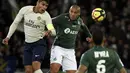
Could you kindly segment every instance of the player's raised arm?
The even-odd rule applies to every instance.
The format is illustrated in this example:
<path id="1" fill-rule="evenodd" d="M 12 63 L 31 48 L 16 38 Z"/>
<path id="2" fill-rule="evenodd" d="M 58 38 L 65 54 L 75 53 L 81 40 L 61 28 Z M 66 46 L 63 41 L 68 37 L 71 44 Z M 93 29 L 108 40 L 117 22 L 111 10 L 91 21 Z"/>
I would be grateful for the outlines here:
<path id="1" fill-rule="evenodd" d="M 10 38 L 15 31 L 18 25 L 21 21 L 23 17 L 24 12 L 24 8 L 25 7 L 21 8 L 19 12 L 11 25 L 9 29 L 9 31 L 6 38 L 10 39 Z"/>
<path id="2" fill-rule="evenodd" d="M 56 32 L 54 27 L 52 23 L 52 20 L 49 14 L 48 13 L 48 17 L 46 21 L 46 25 L 48 30 L 51 31 L 51 35 L 54 35 L 52 36 L 56 35 Z"/>
<path id="3" fill-rule="evenodd" d="M 83 22 L 84 21 L 81 21 L 82 25 L 81 26 L 81 30 L 82 28 L 83 32 L 85 32 L 88 37 L 85 39 L 89 42 L 93 41 L 92 40 L 91 37 L 92 39 L 92 34 L 90 32 L 88 28 Z"/>
<path id="4" fill-rule="evenodd" d="M 85 33 L 89 36 L 88 37 L 92 38 L 92 35 L 89 30 L 87 26 L 82 22 L 81 29 L 85 32 L 87 32 Z"/>
<path id="5" fill-rule="evenodd" d="M 11 25 L 9 29 L 9 31 L 5 39 L 3 39 L 2 43 L 8 45 L 8 42 L 11 37 L 15 31 L 18 25 L 22 19 L 23 17 L 24 12 L 24 8 L 25 7 L 21 8 L 19 12 Z"/>

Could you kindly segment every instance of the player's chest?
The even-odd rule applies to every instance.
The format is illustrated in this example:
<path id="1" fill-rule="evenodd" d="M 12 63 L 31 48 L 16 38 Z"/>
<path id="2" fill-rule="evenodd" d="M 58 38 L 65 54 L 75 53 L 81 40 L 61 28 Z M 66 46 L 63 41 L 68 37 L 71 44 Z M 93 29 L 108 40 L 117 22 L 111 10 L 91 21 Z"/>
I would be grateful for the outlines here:
<path id="1" fill-rule="evenodd" d="M 30 14 L 26 14 L 24 15 L 24 19 L 25 25 L 27 23 L 35 25 L 44 25 L 46 23 L 46 19 L 42 16 L 44 15 L 32 13 L 28 13 Z"/>
<path id="2" fill-rule="evenodd" d="M 76 23 L 78 22 L 73 22 L 68 20 L 64 20 L 60 23 L 62 23 L 62 25 L 60 29 L 63 29 L 61 30 L 65 33 L 63 34 L 71 34 L 75 35 L 78 34 L 78 33 L 80 29 L 80 24 Z"/>
<path id="3" fill-rule="evenodd" d="M 72 21 L 68 20 L 64 20 L 60 23 L 62 24 L 62 28 L 64 29 L 69 28 L 70 30 L 79 31 L 80 27 L 80 23 L 77 22 L 79 21 Z"/>

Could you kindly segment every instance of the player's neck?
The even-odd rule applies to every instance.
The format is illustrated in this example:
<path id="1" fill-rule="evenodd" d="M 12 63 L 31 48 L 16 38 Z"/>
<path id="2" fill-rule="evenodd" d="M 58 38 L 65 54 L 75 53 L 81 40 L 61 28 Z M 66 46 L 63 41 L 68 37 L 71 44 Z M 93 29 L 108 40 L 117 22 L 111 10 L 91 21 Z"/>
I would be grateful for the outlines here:
<path id="1" fill-rule="evenodd" d="M 39 13 L 38 9 L 35 5 L 33 8 L 33 10 L 35 13 Z"/>
<path id="2" fill-rule="evenodd" d="M 97 46 L 103 47 L 103 45 L 94 45 Z"/>
<path id="3" fill-rule="evenodd" d="M 81 16 L 78 16 L 74 19 L 71 18 L 69 14 L 69 18 L 72 22 L 73 21 L 79 20 L 77 19 Z"/>
<path id="4" fill-rule="evenodd" d="M 99 46 L 103 47 L 104 45 L 104 43 L 103 43 L 99 45 L 98 45 L 94 43 L 95 46 Z"/>

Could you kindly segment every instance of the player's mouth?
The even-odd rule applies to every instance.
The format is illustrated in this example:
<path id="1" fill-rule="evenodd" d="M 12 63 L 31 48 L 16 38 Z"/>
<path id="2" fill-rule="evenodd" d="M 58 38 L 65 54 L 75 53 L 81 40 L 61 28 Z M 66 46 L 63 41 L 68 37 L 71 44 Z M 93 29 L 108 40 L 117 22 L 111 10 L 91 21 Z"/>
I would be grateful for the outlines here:
<path id="1" fill-rule="evenodd" d="M 40 13 L 44 13 L 46 11 L 44 10 L 40 10 Z"/>
<path id="2" fill-rule="evenodd" d="M 77 18 L 75 16 L 71 16 L 71 20 L 75 20 Z"/>

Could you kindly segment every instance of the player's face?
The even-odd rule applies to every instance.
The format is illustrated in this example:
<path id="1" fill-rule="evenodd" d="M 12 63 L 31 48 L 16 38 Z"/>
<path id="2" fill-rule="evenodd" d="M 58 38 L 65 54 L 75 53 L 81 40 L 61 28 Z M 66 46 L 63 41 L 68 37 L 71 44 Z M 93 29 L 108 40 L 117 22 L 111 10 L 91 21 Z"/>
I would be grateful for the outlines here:
<path id="1" fill-rule="evenodd" d="M 38 8 L 38 12 L 41 13 L 42 13 L 47 9 L 48 5 L 49 4 L 45 1 L 42 1 L 37 3 Z"/>
<path id="2" fill-rule="evenodd" d="M 78 19 L 76 18 L 80 15 L 80 11 L 78 9 L 74 8 L 70 8 L 69 13 L 70 19 L 73 20 Z"/>

